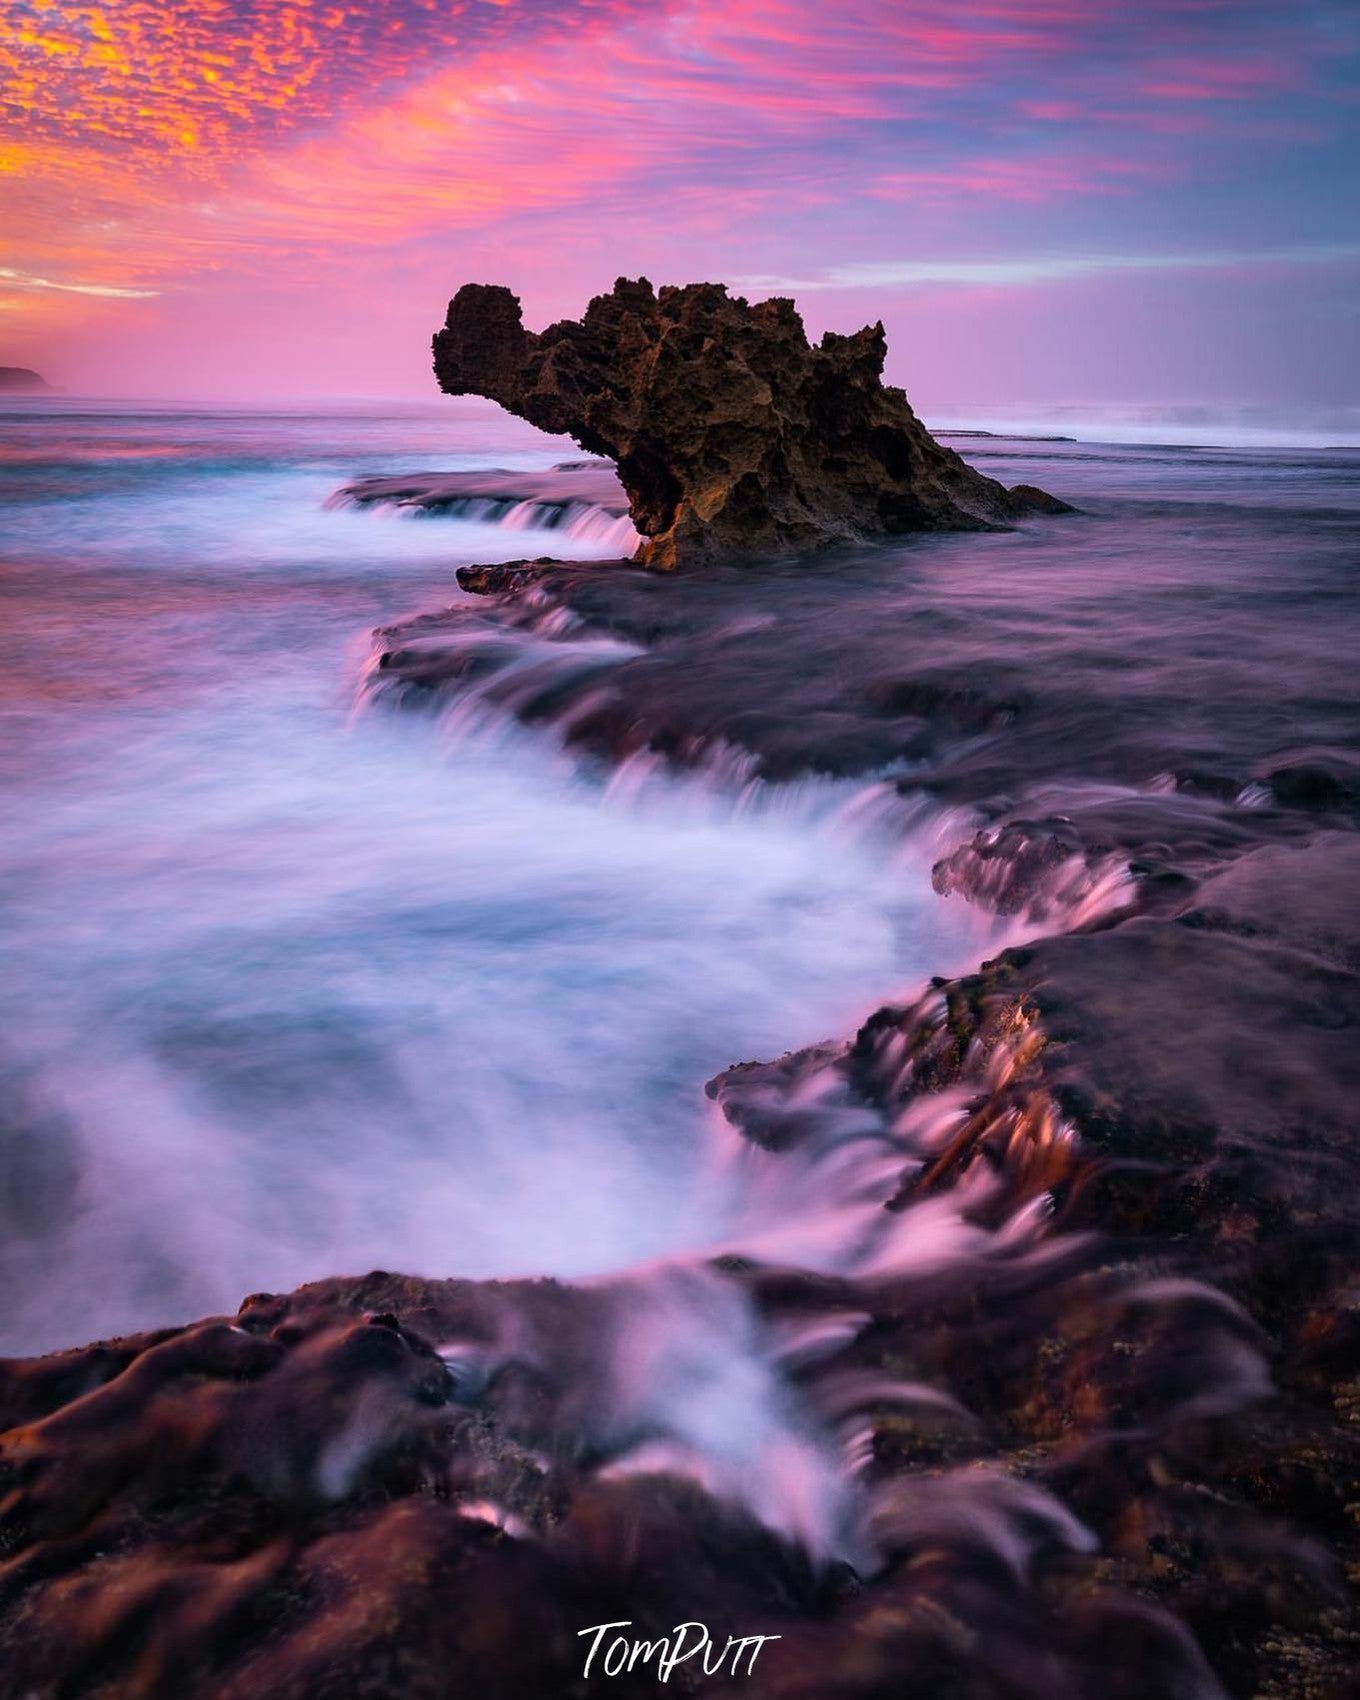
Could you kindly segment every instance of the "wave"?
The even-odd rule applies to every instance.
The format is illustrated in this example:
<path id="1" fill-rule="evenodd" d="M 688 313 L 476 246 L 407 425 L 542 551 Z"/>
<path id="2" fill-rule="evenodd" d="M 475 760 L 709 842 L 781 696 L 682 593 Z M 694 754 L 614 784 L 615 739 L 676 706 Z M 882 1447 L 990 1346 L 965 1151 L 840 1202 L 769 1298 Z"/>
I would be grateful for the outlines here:
<path id="1" fill-rule="evenodd" d="M 981 432 L 1004 437 L 1074 438 L 1079 441 L 1155 446 L 1319 449 L 1360 447 L 1360 405 L 1338 405 L 1313 408 L 1258 405 L 1232 406 L 1195 403 L 1073 403 L 1051 405 L 1011 404 L 956 404 L 933 409 L 929 427 L 943 437 Z"/>
<path id="2" fill-rule="evenodd" d="M 590 460 L 561 463 L 540 471 L 425 472 L 405 476 L 364 478 L 345 485 L 329 498 L 327 507 L 352 507 L 406 517 L 450 517 L 482 523 L 509 531 L 541 531 L 595 544 L 608 556 L 630 557 L 642 541 L 629 519 L 627 499 L 609 464 Z"/>

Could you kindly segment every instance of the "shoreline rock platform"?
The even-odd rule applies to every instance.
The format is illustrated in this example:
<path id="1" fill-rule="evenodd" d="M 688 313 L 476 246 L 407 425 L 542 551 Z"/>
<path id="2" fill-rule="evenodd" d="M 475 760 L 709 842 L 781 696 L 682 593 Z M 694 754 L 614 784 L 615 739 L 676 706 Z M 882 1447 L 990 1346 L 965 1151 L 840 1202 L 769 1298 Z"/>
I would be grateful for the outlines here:
<path id="1" fill-rule="evenodd" d="M 962 558 L 958 539 L 920 536 L 886 552 L 866 498 L 827 495 L 828 433 L 798 468 L 748 454 L 752 361 L 704 349 L 704 327 L 793 362 L 794 390 L 827 377 L 789 318 L 705 294 L 663 301 L 630 284 L 585 321 L 530 340 L 508 291 L 473 297 L 444 350 L 449 380 L 497 387 L 613 453 L 653 554 L 638 565 L 504 562 L 459 572 L 476 597 L 381 632 L 370 687 L 400 709 L 436 711 L 474 685 L 484 705 L 542 727 L 607 772 L 640 755 L 692 770 L 727 759 L 750 781 L 859 776 L 887 809 L 926 802 L 958 826 L 933 872 L 937 891 L 1028 920 L 1029 941 L 875 1011 L 854 1031 L 778 1058 L 735 1061 L 705 1087 L 716 1114 L 753 1162 L 832 1176 L 856 1140 L 894 1165 L 874 1230 L 949 1217 L 972 1254 L 826 1274 L 741 1250 L 593 1282 L 456 1280 L 377 1271 L 246 1298 L 237 1314 L 0 1365 L 0 1700 L 360 1700 L 655 1695 L 651 1672 L 582 1678 L 581 1630 L 614 1619 L 654 1637 L 686 1618 L 735 1635 L 777 1634 L 751 1677 L 700 1691 L 776 1700 L 1347 1700 L 1358 1672 L 1360 1297 L 1356 1026 L 1360 1026 L 1360 785 L 1353 680 L 1331 641 L 1332 556 L 1296 549 L 1292 568 L 1311 647 L 1280 610 L 1275 561 L 1242 565 L 1221 603 L 1158 533 L 1093 583 L 1087 553 L 1119 515 L 984 539 L 986 557 Z M 630 1320 L 668 1317 L 674 1277 L 789 1343 L 781 1397 L 811 1427 L 848 1421 L 868 1520 L 863 1546 L 827 1553 L 676 1462 L 656 1407 L 626 1398 Z M 692 453 L 723 461 L 711 484 L 630 412 L 649 359 L 663 369 L 690 347 L 707 404 L 733 386 L 734 449 L 698 426 Z M 900 509 L 945 530 L 1001 524 L 1013 495 L 919 446 Z M 894 400 L 876 400 L 879 338 L 867 332 L 827 349 L 831 387 L 915 442 Z M 679 1388 L 703 1408 L 702 1352 L 684 1335 Z M 760 553 L 735 554 L 744 489 Z M 387 500 L 433 493 L 418 477 L 388 481 Z M 1241 599 L 1276 616 L 1233 624 Z"/>

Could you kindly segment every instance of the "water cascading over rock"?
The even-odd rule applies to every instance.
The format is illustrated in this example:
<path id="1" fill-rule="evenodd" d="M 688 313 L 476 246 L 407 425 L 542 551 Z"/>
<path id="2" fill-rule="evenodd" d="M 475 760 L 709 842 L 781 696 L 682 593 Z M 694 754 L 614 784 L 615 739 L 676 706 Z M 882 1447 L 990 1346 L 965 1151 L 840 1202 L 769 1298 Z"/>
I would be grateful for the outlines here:
<path id="1" fill-rule="evenodd" d="M 434 371 L 444 392 L 484 396 L 549 433 L 569 434 L 586 450 L 615 460 L 642 543 L 636 559 L 659 570 L 817 547 L 914 530 L 985 530 L 1034 512 L 1068 512 L 1065 504 L 1030 486 L 1007 487 L 978 473 L 933 438 L 913 413 L 902 390 L 881 382 L 887 344 L 881 322 L 847 337 L 829 332 L 813 347 L 791 299 L 773 298 L 753 305 L 709 282 L 655 290 L 646 279 L 619 279 L 611 293 L 593 298 L 580 321 L 562 320 L 538 334 L 525 329 L 519 299 L 504 286 L 467 284 L 450 301 L 445 326 L 433 337 Z"/>

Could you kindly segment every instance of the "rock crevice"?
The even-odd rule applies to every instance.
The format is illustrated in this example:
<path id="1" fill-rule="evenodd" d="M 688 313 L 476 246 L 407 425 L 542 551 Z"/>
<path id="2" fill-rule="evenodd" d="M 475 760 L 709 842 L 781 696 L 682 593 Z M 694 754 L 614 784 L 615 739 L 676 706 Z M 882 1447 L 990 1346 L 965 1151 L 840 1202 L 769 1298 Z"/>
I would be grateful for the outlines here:
<path id="1" fill-rule="evenodd" d="M 503 286 L 468 284 L 459 289 L 433 342 L 435 374 L 444 392 L 484 396 L 547 432 L 571 435 L 585 450 L 615 460 L 642 543 L 637 558 L 654 569 L 813 549 L 837 543 L 910 531 L 986 529 L 1034 512 L 1066 512 L 1066 505 L 1031 487 L 1008 488 L 976 472 L 931 436 L 912 411 L 902 390 L 882 383 L 886 342 L 881 322 L 848 336 L 829 333 L 811 346 L 792 300 L 776 298 L 753 304 L 712 283 L 654 289 L 647 280 L 619 280 L 611 293 L 594 298 L 579 321 L 562 320 L 538 334 L 525 329 L 519 299 Z"/>

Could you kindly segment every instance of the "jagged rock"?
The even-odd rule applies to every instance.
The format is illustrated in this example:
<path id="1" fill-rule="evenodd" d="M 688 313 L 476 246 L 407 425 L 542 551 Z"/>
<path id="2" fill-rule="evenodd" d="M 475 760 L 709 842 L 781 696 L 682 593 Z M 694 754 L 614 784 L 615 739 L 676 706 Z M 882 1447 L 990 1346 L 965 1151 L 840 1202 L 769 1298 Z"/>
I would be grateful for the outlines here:
<path id="1" fill-rule="evenodd" d="M 560 321 L 539 334 L 524 329 L 519 299 L 503 286 L 468 284 L 450 302 L 445 326 L 433 340 L 435 374 L 446 393 L 483 395 L 548 432 L 571 434 L 587 451 L 613 458 L 643 540 L 637 559 L 657 568 L 828 545 L 878 535 L 924 530 L 985 529 L 1027 513 L 1068 511 L 1065 504 L 1029 486 L 1007 490 L 937 443 L 911 411 L 903 392 L 880 381 L 887 347 L 881 322 L 847 337 L 829 332 L 812 347 L 791 299 L 776 298 L 752 305 L 713 283 L 654 289 L 647 280 L 618 280 L 612 293 L 594 298 L 580 321 Z"/>

